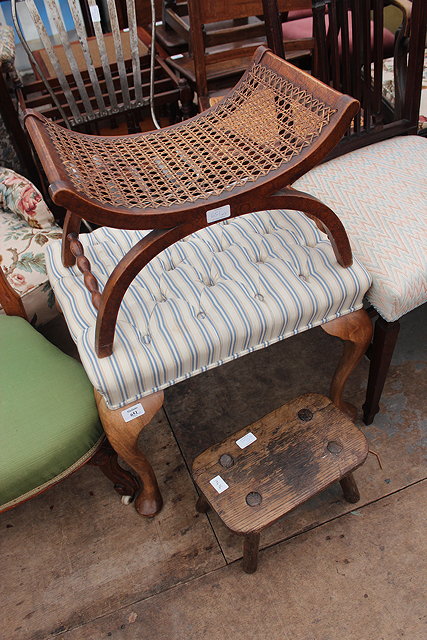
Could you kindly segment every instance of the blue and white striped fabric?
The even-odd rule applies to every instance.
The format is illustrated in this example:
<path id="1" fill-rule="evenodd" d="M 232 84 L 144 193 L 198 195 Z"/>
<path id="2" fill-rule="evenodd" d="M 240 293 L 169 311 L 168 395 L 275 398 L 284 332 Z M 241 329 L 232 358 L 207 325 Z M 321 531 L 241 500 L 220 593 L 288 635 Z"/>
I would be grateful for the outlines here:
<path id="1" fill-rule="evenodd" d="M 103 395 L 108 406 L 115 409 L 202 372 L 305 330 L 361 308 L 363 296 L 370 285 L 370 276 L 357 260 L 348 270 L 338 265 L 329 241 L 306 216 L 298 212 L 266 211 L 222 222 L 200 231 L 169 247 L 147 265 L 132 283 L 124 298 L 119 314 L 112 357 L 98 359 L 94 350 L 96 313 L 78 268 L 63 268 L 61 260 L 61 242 L 51 242 L 47 248 L 47 264 L 49 277 L 86 371 L 95 388 Z M 80 238 L 101 290 L 116 264 L 147 231 L 129 231 L 101 228 L 90 234 L 82 234 Z"/>

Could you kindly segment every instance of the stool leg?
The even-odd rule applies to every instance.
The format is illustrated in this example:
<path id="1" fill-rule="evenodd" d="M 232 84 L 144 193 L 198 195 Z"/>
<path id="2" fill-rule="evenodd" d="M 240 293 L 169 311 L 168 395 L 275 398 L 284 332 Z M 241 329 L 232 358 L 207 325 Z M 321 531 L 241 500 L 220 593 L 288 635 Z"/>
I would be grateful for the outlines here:
<path id="1" fill-rule="evenodd" d="M 152 419 L 163 404 L 163 392 L 155 393 L 142 399 L 142 403 L 146 413 L 126 423 L 121 415 L 122 409 L 112 410 L 107 407 L 102 396 L 95 389 L 95 398 L 100 418 L 109 442 L 122 459 L 135 471 L 142 484 L 142 488 L 135 501 L 135 508 L 139 514 L 150 517 L 156 515 L 160 510 L 163 504 L 156 477 L 151 465 L 143 453 L 138 447 L 138 437 L 141 431 Z"/>
<path id="2" fill-rule="evenodd" d="M 258 563 L 258 554 L 260 537 L 260 533 L 253 533 L 245 536 L 244 540 L 243 549 L 243 570 L 247 573 L 253 573 L 256 571 Z"/>
<path id="3" fill-rule="evenodd" d="M 210 510 L 210 506 L 203 494 L 200 494 L 197 500 L 196 504 L 196 508 L 197 512 L 202 513 L 206 513 Z"/>
<path id="4" fill-rule="evenodd" d="M 340 480 L 340 484 L 342 489 L 345 500 L 351 503 L 357 503 L 360 499 L 360 494 L 355 480 L 352 473 L 349 473 Z"/>

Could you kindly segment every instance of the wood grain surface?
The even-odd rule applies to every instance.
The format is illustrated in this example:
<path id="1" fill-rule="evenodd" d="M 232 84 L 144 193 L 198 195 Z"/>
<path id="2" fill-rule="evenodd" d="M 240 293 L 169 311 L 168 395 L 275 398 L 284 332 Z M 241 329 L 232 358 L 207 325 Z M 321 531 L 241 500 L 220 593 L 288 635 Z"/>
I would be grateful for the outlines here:
<path id="1" fill-rule="evenodd" d="M 193 472 L 196 483 L 212 507 L 232 532 L 244 535 L 260 531 L 334 482 L 338 481 L 363 463 L 368 453 L 368 445 L 364 434 L 325 396 L 317 394 L 306 394 L 286 404 L 199 455 L 193 463 Z M 236 441 L 250 431 L 257 439 L 244 449 L 240 449 Z M 219 494 L 209 481 L 219 475 L 229 487 Z M 232 458 L 232 464 L 224 454 Z"/>

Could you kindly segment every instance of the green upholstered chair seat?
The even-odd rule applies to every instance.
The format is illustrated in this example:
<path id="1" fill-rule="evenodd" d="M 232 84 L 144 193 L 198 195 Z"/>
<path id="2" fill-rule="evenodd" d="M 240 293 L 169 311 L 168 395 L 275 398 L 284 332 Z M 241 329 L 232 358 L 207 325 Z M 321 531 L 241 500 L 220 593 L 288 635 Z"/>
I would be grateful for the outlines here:
<path id="1" fill-rule="evenodd" d="M 92 388 L 81 365 L 55 347 L 21 318 L 1 315 L 0 323 L 0 510 L 11 507 L 17 502 L 30 497 L 73 471 L 90 457 L 103 437 L 103 431 L 99 421 Z"/>

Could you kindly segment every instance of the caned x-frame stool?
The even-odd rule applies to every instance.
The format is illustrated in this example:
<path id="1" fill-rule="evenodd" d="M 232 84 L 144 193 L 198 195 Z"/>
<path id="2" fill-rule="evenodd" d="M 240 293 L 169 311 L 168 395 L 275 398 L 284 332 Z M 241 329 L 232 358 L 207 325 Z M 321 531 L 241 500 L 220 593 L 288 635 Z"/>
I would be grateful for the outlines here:
<path id="1" fill-rule="evenodd" d="M 322 160 L 339 140 L 358 108 L 358 102 L 333 90 L 261 47 L 240 82 L 221 102 L 197 117 L 159 131 L 116 137 L 91 136 L 61 128 L 37 113 L 27 113 L 26 124 L 49 180 L 54 203 L 67 208 L 62 245 L 51 243 L 47 249 L 47 267 L 52 286 L 88 375 L 95 388 L 100 415 L 110 442 L 139 475 L 144 487 L 135 502 L 138 512 L 151 517 L 160 510 L 162 501 L 153 470 L 137 444 L 139 433 L 162 406 L 164 388 L 317 325 L 345 341 L 344 353 L 332 381 L 330 396 L 338 407 L 349 409 L 342 396 L 346 380 L 366 350 L 373 329 L 361 301 L 370 284 L 370 275 L 352 255 L 345 229 L 333 211 L 315 198 L 289 185 Z M 91 234 L 78 235 L 82 217 L 102 227 Z"/>
<path id="2" fill-rule="evenodd" d="M 196 458 L 193 464 L 194 480 L 201 493 L 197 503 L 198 511 L 205 512 L 212 507 L 231 531 L 244 536 L 243 555 L 243 569 L 248 573 L 253 573 L 257 567 L 260 532 L 292 510 L 333 483 L 339 481 L 346 501 L 354 503 L 361 499 L 352 472 L 364 462 L 368 453 L 368 444 L 364 435 L 345 414 L 335 407 L 327 397 L 317 394 L 306 394 L 289 402 L 251 425 L 205 451 Z"/>

